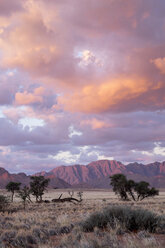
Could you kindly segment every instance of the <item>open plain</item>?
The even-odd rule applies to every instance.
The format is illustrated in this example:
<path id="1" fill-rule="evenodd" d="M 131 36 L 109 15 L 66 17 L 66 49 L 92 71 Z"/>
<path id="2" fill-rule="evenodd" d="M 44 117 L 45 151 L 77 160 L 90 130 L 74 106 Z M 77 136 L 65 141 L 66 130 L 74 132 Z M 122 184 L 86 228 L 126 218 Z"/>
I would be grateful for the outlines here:
<path id="1" fill-rule="evenodd" d="M 95 228 L 93 232 L 85 232 L 82 230 L 81 223 L 85 221 L 89 216 L 95 212 L 99 212 L 108 207 L 117 206 L 129 206 L 133 209 L 143 208 L 153 212 L 160 216 L 165 216 L 165 191 L 161 189 L 159 196 L 154 198 L 146 199 L 140 202 L 123 202 L 110 190 L 84 190 L 83 193 L 82 202 L 74 204 L 75 203 L 54 203 L 50 200 L 57 199 L 62 194 L 61 198 L 70 197 L 69 192 L 69 190 L 48 190 L 44 195 L 43 200 L 50 201 L 50 203 L 35 203 L 35 199 L 32 198 L 33 203 L 28 203 L 24 211 L 22 203 L 16 194 L 14 199 L 14 203 L 10 204 L 8 211 L 0 212 L 0 247 L 5 248 L 9 247 L 42 248 L 52 248 L 56 247 L 63 248 L 99 248 L 103 247 L 106 248 L 111 247 L 118 248 L 122 247 L 131 248 L 137 248 L 142 247 L 151 248 L 158 247 L 163 248 L 165 244 L 165 234 L 162 230 L 158 230 L 156 233 L 152 233 L 142 230 L 130 232 L 125 230 L 121 223 L 116 223 L 115 227 L 113 228 L 109 226 L 103 229 Z M 77 194 L 81 190 L 75 190 L 73 196 L 78 199 Z M 11 195 L 3 190 L 2 189 L 1 194 L 5 194 Z"/>

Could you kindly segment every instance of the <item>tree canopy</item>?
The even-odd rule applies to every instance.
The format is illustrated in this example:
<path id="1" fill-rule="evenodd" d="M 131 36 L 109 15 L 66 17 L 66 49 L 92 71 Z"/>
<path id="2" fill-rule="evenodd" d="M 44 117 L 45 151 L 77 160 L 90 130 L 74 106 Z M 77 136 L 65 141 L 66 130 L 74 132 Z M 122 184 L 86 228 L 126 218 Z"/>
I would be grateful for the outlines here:
<path id="1" fill-rule="evenodd" d="M 20 190 L 20 187 L 21 183 L 19 182 L 14 182 L 13 181 L 9 182 L 6 186 L 6 189 L 10 192 L 12 193 L 11 200 L 13 203 L 13 200 L 15 192 L 16 191 Z"/>
<path id="2" fill-rule="evenodd" d="M 25 187 L 20 190 L 19 191 L 18 197 L 21 198 L 22 202 L 23 200 L 24 210 L 26 207 L 26 202 L 32 202 L 30 198 L 31 190 L 29 187 L 25 186 L 23 186 Z"/>
<path id="3" fill-rule="evenodd" d="M 110 185 L 112 186 L 114 192 L 118 195 L 119 195 L 122 200 L 129 200 L 140 201 L 148 197 L 153 197 L 159 194 L 159 191 L 153 187 L 151 189 L 149 183 L 144 181 L 136 182 L 132 180 L 127 180 L 126 176 L 122 174 L 116 174 L 110 177 L 111 181 Z"/>
<path id="4" fill-rule="evenodd" d="M 42 197 L 44 193 L 44 192 L 47 187 L 49 183 L 50 179 L 45 179 L 44 176 L 31 176 L 31 180 L 30 185 L 32 194 L 36 197 L 36 202 L 38 202 L 42 201 Z"/>

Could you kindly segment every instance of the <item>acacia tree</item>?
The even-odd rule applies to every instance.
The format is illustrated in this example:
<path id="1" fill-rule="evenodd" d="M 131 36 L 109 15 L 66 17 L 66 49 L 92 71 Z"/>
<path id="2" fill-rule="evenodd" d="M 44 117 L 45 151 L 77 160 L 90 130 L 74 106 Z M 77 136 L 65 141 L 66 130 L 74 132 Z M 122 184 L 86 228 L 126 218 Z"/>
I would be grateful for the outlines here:
<path id="1" fill-rule="evenodd" d="M 151 188 L 149 187 L 149 183 L 144 181 L 139 182 L 135 182 L 132 180 L 127 180 L 126 176 L 122 174 L 116 174 L 110 177 L 111 181 L 110 185 L 113 187 L 113 191 L 117 194 L 119 195 L 122 200 L 130 200 L 129 195 L 133 201 L 140 201 L 148 197 L 153 197 L 159 194 L 159 191 L 153 187 Z"/>
<path id="2" fill-rule="evenodd" d="M 50 179 L 45 179 L 44 176 L 33 176 L 32 175 L 30 184 L 32 195 L 34 195 L 36 198 L 36 202 L 42 202 L 42 197 L 44 193 L 44 192 L 47 187 L 49 183 Z"/>
<path id="3" fill-rule="evenodd" d="M 13 203 L 13 199 L 14 197 L 15 191 L 18 191 L 20 188 L 21 183 L 19 182 L 14 182 L 13 181 L 9 182 L 6 186 L 6 189 L 13 194 L 11 196 L 11 200 Z"/>
<path id="4" fill-rule="evenodd" d="M 126 191 L 127 184 L 127 180 L 125 175 L 121 174 L 116 174 L 110 177 L 111 181 L 110 185 L 113 187 L 113 192 L 114 190 L 115 194 L 119 195 L 122 200 L 128 200 L 127 189 Z"/>
<path id="5" fill-rule="evenodd" d="M 136 198 L 134 190 L 135 190 L 135 186 L 138 185 L 132 180 L 127 180 L 126 185 L 125 189 L 126 187 L 126 193 L 127 191 L 128 195 L 130 195 L 133 200 L 136 201 Z"/>
<path id="6" fill-rule="evenodd" d="M 20 191 L 19 189 L 18 197 L 22 199 L 24 208 L 25 211 L 26 205 L 27 202 L 32 202 L 30 198 L 31 190 L 29 187 L 25 186 L 24 185 L 24 189 L 23 187 Z"/>
<path id="7" fill-rule="evenodd" d="M 136 183 L 135 188 L 135 190 L 137 194 L 137 200 L 142 200 L 147 197 L 152 197 L 159 194 L 159 191 L 153 187 L 150 190 L 149 185 L 149 183 L 144 181 L 140 181 L 142 182 Z"/>

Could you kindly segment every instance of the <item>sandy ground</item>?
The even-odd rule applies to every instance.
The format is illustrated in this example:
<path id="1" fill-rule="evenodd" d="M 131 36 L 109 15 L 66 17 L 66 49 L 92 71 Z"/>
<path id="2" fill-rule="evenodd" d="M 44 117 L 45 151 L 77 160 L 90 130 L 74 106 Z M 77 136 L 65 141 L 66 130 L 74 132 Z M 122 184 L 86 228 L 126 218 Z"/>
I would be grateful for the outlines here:
<path id="1" fill-rule="evenodd" d="M 109 204 L 121 203 L 117 195 L 110 189 L 96 189 L 92 190 L 87 189 L 85 190 L 79 189 L 75 190 L 69 189 L 48 189 L 50 190 L 46 190 L 44 196 L 43 195 L 43 200 L 48 200 L 50 201 L 55 198 L 60 198 L 58 197 L 62 194 L 61 198 L 67 197 L 71 196 L 69 194 L 70 191 L 73 195 L 73 197 L 77 198 L 78 196 L 77 197 L 78 192 L 83 192 L 83 196 L 82 197 L 85 202 L 88 203 L 92 201 L 96 201 L 94 202 L 97 203 L 105 202 Z M 159 195 L 153 198 L 147 198 L 140 202 L 134 203 L 136 204 L 143 205 L 147 204 L 156 205 L 161 207 L 165 206 L 165 190 L 163 189 L 162 188 L 159 192 Z M 9 199 L 11 195 L 11 194 L 5 190 L 0 190 L 0 194 L 3 194 L 8 195 Z M 19 199 L 16 192 L 14 199 L 15 202 L 19 202 L 21 201 L 20 198 Z M 31 197 L 32 201 L 35 201 L 35 199 L 32 195 Z M 133 202 L 128 202 L 125 204 L 131 204 L 135 202 Z"/>

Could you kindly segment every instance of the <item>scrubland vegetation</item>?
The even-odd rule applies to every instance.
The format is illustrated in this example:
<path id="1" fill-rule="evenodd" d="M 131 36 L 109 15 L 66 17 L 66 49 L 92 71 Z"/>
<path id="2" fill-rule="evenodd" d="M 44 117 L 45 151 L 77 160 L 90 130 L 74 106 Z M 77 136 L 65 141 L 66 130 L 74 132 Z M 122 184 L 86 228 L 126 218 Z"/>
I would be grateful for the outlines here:
<path id="1" fill-rule="evenodd" d="M 146 199 L 140 202 L 122 201 L 110 190 L 89 190 L 83 192 L 82 201 L 78 202 L 65 202 L 61 203 L 51 202 L 53 198 L 58 199 L 62 193 L 61 198 L 76 197 L 79 191 L 68 194 L 68 190 L 48 190 L 43 196 L 43 200 L 50 201 L 50 203 L 40 202 L 35 203 L 35 196 L 31 197 L 32 203 L 28 202 L 25 210 L 20 197 L 15 192 L 14 201 L 1 210 L 0 215 L 0 247 L 4 248 L 8 247 L 43 248 L 105 248 L 111 247 L 116 248 L 124 247 L 129 248 L 137 248 L 142 247 L 151 248 L 163 248 L 165 245 L 165 192 L 161 191 L 159 195 L 154 198 Z M 0 194 L 10 197 L 10 193 L 3 190 Z"/>

